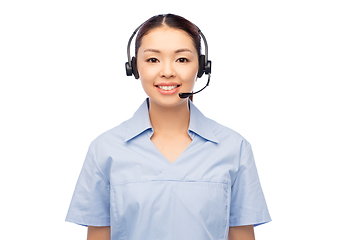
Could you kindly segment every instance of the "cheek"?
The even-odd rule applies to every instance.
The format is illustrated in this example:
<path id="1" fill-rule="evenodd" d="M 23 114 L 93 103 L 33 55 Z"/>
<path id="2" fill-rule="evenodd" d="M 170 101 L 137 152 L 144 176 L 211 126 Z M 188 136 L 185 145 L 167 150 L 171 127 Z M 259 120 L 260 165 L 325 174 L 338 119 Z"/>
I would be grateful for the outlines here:
<path id="1" fill-rule="evenodd" d="M 138 64 L 138 70 L 140 78 L 138 79 L 142 82 L 141 83 L 143 89 L 147 95 L 150 95 L 153 90 L 153 85 L 156 80 L 158 73 L 154 68 L 148 67 L 144 64 L 140 64 L 142 63 Z"/>
<path id="2" fill-rule="evenodd" d="M 194 84 L 195 80 L 196 82 L 198 70 L 198 65 L 193 65 L 195 66 L 191 66 L 191 68 L 187 68 L 186 70 L 184 69 L 186 71 L 182 71 L 183 80 L 184 80 L 190 83 Z"/>
<path id="3" fill-rule="evenodd" d="M 153 67 L 139 66 L 138 65 L 138 70 L 140 78 L 142 85 L 144 88 L 148 87 L 152 87 L 154 83 L 157 79 L 159 74 L 157 69 Z"/>
<path id="4" fill-rule="evenodd" d="M 138 64 L 138 70 L 140 77 L 140 79 L 145 80 L 150 78 L 152 74 L 151 75 L 151 71 L 148 70 L 151 70 L 147 68 L 142 64 Z"/>

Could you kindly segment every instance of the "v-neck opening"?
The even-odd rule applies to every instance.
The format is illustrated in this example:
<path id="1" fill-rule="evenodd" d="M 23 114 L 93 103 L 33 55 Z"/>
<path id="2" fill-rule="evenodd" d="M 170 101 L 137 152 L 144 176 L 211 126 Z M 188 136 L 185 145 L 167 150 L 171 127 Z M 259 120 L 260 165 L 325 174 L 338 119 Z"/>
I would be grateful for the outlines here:
<path id="1" fill-rule="evenodd" d="M 179 160 L 190 147 L 193 144 L 194 140 L 196 134 L 188 129 L 188 134 L 191 140 L 191 141 L 185 149 L 186 150 L 182 151 L 180 155 L 172 162 L 166 157 L 154 143 L 151 139 L 154 132 L 152 128 L 151 127 L 151 131 L 148 131 L 149 140 L 154 148 L 156 149 L 158 155 L 159 153 L 163 159 L 171 165 L 172 165 Z M 150 105 L 149 98 L 146 99 L 147 103 L 147 109 L 149 112 L 150 108 Z M 190 113 L 190 119 L 191 117 L 191 107 L 190 100 L 188 100 L 188 106 Z"/>
<path id="2" fill-rule="evenodd" d="M 158 149 L 151 139 L 152 138 L 147 139 L 150 141 L 152 145 L 156 150 L 159 155 L 161 155 L 161 158 L 167 162 L 168 164 L 172 165 L 177 162 L 178 162 L 178 161 L 184 154 L 184 153 L 188 151 L 189 149 L 193 144 L 195 138 L 195 134 L 193 137 L 189 137 L 192 139 L 190 143 L 185 149 L 185 150 L 181 152 L 181 154 L 172 162 L 168 160 L 170 159 L 167 159 L 163 153 Z"/>

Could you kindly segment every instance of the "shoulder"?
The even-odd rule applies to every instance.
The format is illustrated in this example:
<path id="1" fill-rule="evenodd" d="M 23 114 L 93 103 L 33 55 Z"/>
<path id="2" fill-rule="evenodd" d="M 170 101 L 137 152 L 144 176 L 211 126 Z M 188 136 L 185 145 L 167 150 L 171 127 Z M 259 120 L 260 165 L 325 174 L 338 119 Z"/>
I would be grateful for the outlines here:
<path id="1" fill-rule="evenodd" d="M 129 120 L 127 120 L 117 126 L 110 129 L 101 134 L 93 140 L 90 144 L 89 148 L 89 152 L 99 168 L 100 168 L 102 173 L 110 180 L 110 170 L 112 162 L 112 157 L 111 159 L 112 154 L 116 153 L 124 149 L 125 144 L 124 139 L 125 135 L 126 135 L 129 123 Z"/>
<path id="2" fill-rule="evenodd" d="M 212 119 L 206 117 L 208 124 L 208 125 L 211 129 L 216 137 L 217 137 L 220 144 L 226 144 L 231 146 L 233 145 L 237 147 L 238 149 L 239 145 L 243 149 L 248 147 L 250 144 L 240 133 L 228 127 L 223 125 Z"/>
<path id="3" fill-rule="evenodd" d="M 114 127 L 104 132 L 98 136 L 91 142 L 90 147 L 91 148 L 95 151 L 105 147 L 107 147 L 122 144 L 124 144 L 124 139 L 128 130 L 129 124 L 129 119 Z"/>

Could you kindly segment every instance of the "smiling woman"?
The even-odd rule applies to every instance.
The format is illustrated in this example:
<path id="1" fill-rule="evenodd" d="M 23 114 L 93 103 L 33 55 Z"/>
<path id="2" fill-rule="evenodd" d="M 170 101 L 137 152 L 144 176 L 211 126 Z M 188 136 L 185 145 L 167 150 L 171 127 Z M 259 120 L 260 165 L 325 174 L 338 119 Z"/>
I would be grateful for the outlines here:
<path id="1" fill-rule="evenodd" d="M 149 97 L 153 106 L 157 104 L 168 107 L 186 103 L 188 99 L 182 99 L 178 97 L 178 92 L 191 92 L 197 79 L 198 67 L 198 55 L 194 44 L 189 35 L 185 31 L 164 26 L 160 26 L 152 30 L 142 37 L 141 41 L 142 43 L 138 49 L 137 54 L 137 66 L 141 82 L 145 92 Z"/>
<path id="2" fill-rule="evenodd" d="M 111 234 L 111 239 L 130 239 L 134 240 L 147 239 L 173 239 L 254 240 L 253 227 L 271 221 L 259 180 L 250 143 L 238 133 L 204 116 L 191 100 L 179 96 L 179 92 L 191 92 L 197 79 L 204 73 L 203 57 L 200 53 L 200 32 L 194 24 L 179 16 L 168 14 L 155 16 L 144 23 L 140 29 L 136 41 L 136 58 L 133 57 L 131 74 L 141 81 L 142 86 L 148 97 L 131 118 L 96 138 L 91 144 L 78 180 L 66 220 L 75 223 L 88 226 L 88 239 L 108 240 Z"/>

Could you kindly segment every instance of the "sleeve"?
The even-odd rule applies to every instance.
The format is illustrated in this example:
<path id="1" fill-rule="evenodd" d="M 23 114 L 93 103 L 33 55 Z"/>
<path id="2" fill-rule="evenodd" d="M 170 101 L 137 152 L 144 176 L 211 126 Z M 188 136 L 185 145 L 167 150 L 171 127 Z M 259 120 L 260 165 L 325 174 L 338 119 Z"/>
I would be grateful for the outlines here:
<path id="1" fill-rule="evenodd" d="M 90 146 L 87 154 L 75 188 L 68 212 L 65 221 L 74 223 L 85 226 L 110 226 L 110 186 L 109 181 L 101 170 L 96 160 L 94 152 Z"/>
<path id="2" fill-rule="evenodd" d="M 231 189 L 231 198 L 229 227 L 235 226 L 252 225 L 257 226 L 271 221 L 264 195 L 260 183 L 256 167 L 252 150 L 249 143 L 246 148 L 240 154 L 239 166 L 237 174 Z"/>

